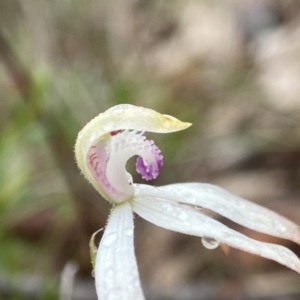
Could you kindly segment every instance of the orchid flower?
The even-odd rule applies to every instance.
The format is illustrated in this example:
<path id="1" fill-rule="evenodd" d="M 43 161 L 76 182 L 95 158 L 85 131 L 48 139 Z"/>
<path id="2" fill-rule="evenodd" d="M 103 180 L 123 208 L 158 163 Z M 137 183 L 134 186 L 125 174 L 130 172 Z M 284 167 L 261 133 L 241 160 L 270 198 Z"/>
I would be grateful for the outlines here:
<path id="1" fill-rule="evenodd" d="M 239 224 L 256 231 L 292 241 L 300 245 L 300 227 L 294 223 L 274 212 L 236 196 L 214 185 L 202 183 L 179 183 L 158 187 L 142 184 L 133 184 L 131 175 L 126 171 L 125 165 L 129 158 L 137 155 L 136 170 L 146 181 L 156 178 L 163 163 L 163 157 L 158 147 L 144 136 L 144 132 L 169 133 L 188 128 L 192 124 L 182 122 L 175 118 L 168 115 L 163 115 L 153 110 L 126 104 L 114 107 L 100 114 L 90 122 L 79 132 L 75 147 L 76 162 L 86 178 L 103 197 L 113 205 L 109 220 L 98 248 L 95 260 L 95 281 L 97 294 L 99 300 L 118 299 L 139 300 L 144 298 L 140 282 L 134 250 L 133 233 L 134 228 L 133 213 L 137 214 L 148 221 L 158 226 L 171 230 L 203 238 L 203 244 L 210 248 L 214 248 L 220 243 L 226 244 L 232 247 L 273 260 L 295 271 L 300 273 L 300 260 L 294 253 L 282 246 L 258 241 L 250 238 L 224 225 L 218 221 L 202 213 L 197 207 L 202 207 L 215 212 Z"/>

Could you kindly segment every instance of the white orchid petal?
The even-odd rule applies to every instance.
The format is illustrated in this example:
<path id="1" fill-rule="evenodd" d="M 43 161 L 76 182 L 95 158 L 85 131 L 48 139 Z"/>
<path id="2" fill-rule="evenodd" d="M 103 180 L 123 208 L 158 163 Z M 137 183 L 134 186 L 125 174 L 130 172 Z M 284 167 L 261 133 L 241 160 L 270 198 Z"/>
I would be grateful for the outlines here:
<path id="1" fill-rule="evenodd" d="M 247 237 L 231 229 L 217 221 L 201 213 L 192 207 L 183 205 L 179 203 L 156 197 L 136 196 L 132 203 L 132 207 L 135 212 L 148 221 L 153 223 L 158 226 L 171 230 L 183 233 L 197 236 L 210 238 L 238 249 L 242 250 L 276 261 L 300 273 L 300 260 L 295 254 L 286 248 L 281 246 L 257 241 Z"/>
<path id="2" fill-rule="evenodd" d="M 172 116 L 161 114 L 153 110 L 128 104 L 122 104 L 113 107 L 110 109 L 100 114 L 89 122 L 79 133 L 75 145 L 75 155 L 77 163 L 79 167 L 88 180 L 90 180 L 90 174 L 87 172 L 86 161 L 87 152 L 94 143 L 102 139 L 108 138 L 107 134 L 114 131 L 122 129 L 122 130 L 127 129 L 160 133 L 168 133 L 182 130 L 188 128 L 192 123 L 182 122 Z"/>
<path id="3" fill-rule="evenodd" d="M 97 294 L 99 300 L 110 300 L 128 299 L 143 300 L 144 298 L 140 283 L 139 278 L 136 260 L 134 252 L 133 233 L 134 226 L 132 210 L 129 203 L 125 203 L 115 207 L 111 215 L 98 249 L 95 268 L 95 277 Z"/>
<path id="4" fill-rule="evenodd" d="M 153 110 L 128 104 L 120 104 L 100 114 L 89 122 L 78 134 L 75 146 L 75 156 L 78 166 L 86 178 L 105 199 L 114 203 L 120 203 L 126 200 L 132 196 L 133 190 L 128 181 L 129 175 L 125 169 L 126 161 L 134 155 L 138 155 L 147 161 L 152 160 L 153 156 L 148 154 L 152 151 L 145 151 L 146 142 L 141 137 L 138 142 L 136 134 L 130 136 L 136 138 L 130 138 L 128 132 L 124 136 L 123 131 L 130 130 L 142 132 L 144 131 L 160 133 L 166 133 L 173 132 L 185 129 L 191 125 L 190 123 L 182 122 L 171 116 L 161 114 Z M 148 142 L 149 150 L 151 150 L 152 143 Z"/>
<path id="5" fill-rule="evenodd" d="M 153 189 L 148 189 L 146 193 L 148 195 L 152 195 L 148 193 L 159 193 L 162 197 L 184 203 L 202 207 L 213 211 L 237 223 L 253 230 L 274 236 L 290 240 L 300 244 L 300 226 L 268 209 L 234 195 L 219 187 L 214 185 L 201 183 L 185 183 L 183 184 L 173 184 L 161 187 L 158 188 L 158 191 L 153 191 Z M 145 194 L 145 187 L 141 191 L 136 194 Z"/>

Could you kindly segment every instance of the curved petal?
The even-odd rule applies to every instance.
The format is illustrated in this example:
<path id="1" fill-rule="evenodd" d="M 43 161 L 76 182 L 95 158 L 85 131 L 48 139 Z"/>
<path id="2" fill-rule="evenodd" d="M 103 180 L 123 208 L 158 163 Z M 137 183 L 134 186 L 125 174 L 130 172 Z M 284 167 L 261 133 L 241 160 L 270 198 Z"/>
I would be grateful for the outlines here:
<path id="1" fill-rule="evenodd" d="M 107 174 L 106 170 L 110 155 L 107 142 L 111 137 L 116 135 L 125 129 L 140 131 L 145 131 L 161 133 L 167 133 L 182 130 L 190 126 L 192 124 L 182 122 L 175 118 L 170 116 L 161 114 L 153 110 L 128 104 L 122 104 L 114 107 L 100 114 L 92 120 L 79 132 L 75 146 L 75 155 L 78 166 L 88 181 L 90 181 L 95 188 L 102 196 L 108 200 L 116 198 L 127 199 L 133 192 L 128 185 L 127 174 L 124 169 L 122 173 L 126 179 L 122 178 L 124 185 L 128 189 L 123 193 L 113 186 L 111 181 Z M 119 168 L 125 169 L 126 160 L 122 165 L 118 164 Z"/>
<path id="2" fill-rule="evenodd" d="M 300 226 L 282 216 L 268 209 L 234 195 L 219 187 L 214 185 L 201 183 L 185 183 L 183 184 L 173 184 L 157 188 L 159 191 L 147 190 L 146 195 L 152 195 L 148 193 L 159 193 L 162 197 L 182 203 L 198 206 L 211 210 L 237 223 L 253 230 L 292 241 L 300 245 Z M 136 194 L 141 195 L 145 194 L 146 189 L 144 186 L 140 192 L 138 186 Z"/>
<path id="3" fill-rule="evenodd" d="M 134 227 L 132 211 L 129 203 L 125 203 L 121 205 L 116 206 L 111 215 L 98 249 L 95 268 L 95 276 L 97 295 L 99 300 L 116 299 L 128 299 L 143 300 L 144 298 L 139 279 L 139 276 L 134 252 L 133 235 L 133 231 Z"/>
<path id="4" fill-rule="evenodd" d="M 183 122 L 171 116 L 161 114 L 153 110 L 128 104 L 121 104 L 123 105 L 118 105 L 100 114 L 89 122 L 79 133 L 75 145 L 75 153 L 77 162 L 79 167 L 85 175 L 85 163 L 86 155 L 92 144 L 96 141 L 110 137 L 105 134 L 122 129 L 129 129 L 160 133 L 168 133 L 178 131 L 185 129 L 192 124 Z"/>
<path id="5" fill-rule="evenodd" d="M 137 196 L 132 203 L 132 207 L 135 212 L 148 221 L 153 223 L 158 226 L 171 230 L 187 234 L 214 239 L 219 243 L 223 243 L 238 249 L 242 250 L 273 260 L 290 268 L 299 273 L 300 273 L 300 260 L 295 254 L 286 248 L 281 246 L 257 241 L 247 237 L 231 229 L 217 221 L 201 213 L 195 209 L 189 206 L 185 206 L 179 203 L 170 201 L 157 197 L 153 197 Z"/>

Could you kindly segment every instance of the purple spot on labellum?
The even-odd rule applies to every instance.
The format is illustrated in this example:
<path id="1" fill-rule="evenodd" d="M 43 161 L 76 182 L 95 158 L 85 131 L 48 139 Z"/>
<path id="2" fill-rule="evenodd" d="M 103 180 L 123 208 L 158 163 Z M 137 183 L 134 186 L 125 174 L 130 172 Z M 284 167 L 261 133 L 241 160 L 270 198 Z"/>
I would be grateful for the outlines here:
<path id="1" fill-rule="evenodd" d="M 163 156 L 159 153 L 161 152 L 157 146 L 153 144 L 151 147 L 152 147 L 153 161 L 150 163 L 142 158 L 143 157 L 139 156 L 138 157 L 136 161 L 136 171 L 140 174 L 141 174 L 143 179 L 148 180 L 155 179 L 159 174 L 159 169 L 163 164 Z"/>
<path id="2" fill-rule="evenodd" d="M 123 131 L 121 130 L 115 130 L 110 132 L 111 136 L 117 135 L 119 133 Z"/>

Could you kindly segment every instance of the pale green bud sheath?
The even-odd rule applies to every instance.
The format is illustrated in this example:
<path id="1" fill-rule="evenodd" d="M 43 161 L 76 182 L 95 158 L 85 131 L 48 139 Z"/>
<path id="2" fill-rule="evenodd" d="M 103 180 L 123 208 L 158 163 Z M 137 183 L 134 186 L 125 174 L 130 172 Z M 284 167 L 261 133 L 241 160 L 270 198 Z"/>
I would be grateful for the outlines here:
<path id="1" fill-rule="evenodd" d="M 93 233 L 91 237 L 89 242 L 89 246 L 91 262 L 93 269 L 95 268 L 96 259 L 97 249 L 96 245 L 95 244 L 95 238 L 98 233 L 104 229 L 102 228 Z"/>
<path id="2" fill-rule="evenodd" d="M 159 133 L 169 133 L 185 129 L 191 125 L 190 123 L 184 123 L 173 117 L 161 114 L 153 110 L 126 104 L 122 104 L 114 107 L 100 114 L 92 120 L 79 132 L 75 146 L 75 153 L 77 164 L 86 178 L 105 199 L 115 204 L 121 203 L 131 200 L 134 194 L 134 189 L 132 185 L 131 175 L 127 172 L 125 167 L 127 160 L 133 156 L 138 155 L 139 157 L 136 164 L 137 170 L 142 176 L 146 180 L 154 178 L 158 175 L 159 168 L 162 164 L 162 156 L 159 150 L 152 141 L 148 141 L 143 135 L 144 131 Z"/>

